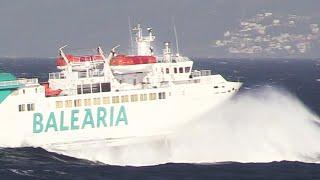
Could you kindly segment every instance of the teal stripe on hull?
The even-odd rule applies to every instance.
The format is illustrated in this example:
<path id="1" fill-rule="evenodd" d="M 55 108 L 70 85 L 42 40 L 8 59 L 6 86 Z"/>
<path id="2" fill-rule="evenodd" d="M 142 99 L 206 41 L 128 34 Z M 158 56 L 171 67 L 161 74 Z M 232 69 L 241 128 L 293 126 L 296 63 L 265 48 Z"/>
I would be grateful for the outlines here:
<path id="1" fill-rule="evenodd" d="M 0 87 L 0 103 L 1 103 L 12 93 L 13 89 L 15 89 L 19 88 L 19 85 L 17 84 L 7 84 L 9 85 L 1 86 Z M 16 80 L 16 77 L 10 73 L 0 73 L 0 82 L 12 81 Z"/>
<path id="2" fill-rule="evenodd" d="M 11 90 L 0 90 L 0 103 L 1 103 L 13 92 Z"/>

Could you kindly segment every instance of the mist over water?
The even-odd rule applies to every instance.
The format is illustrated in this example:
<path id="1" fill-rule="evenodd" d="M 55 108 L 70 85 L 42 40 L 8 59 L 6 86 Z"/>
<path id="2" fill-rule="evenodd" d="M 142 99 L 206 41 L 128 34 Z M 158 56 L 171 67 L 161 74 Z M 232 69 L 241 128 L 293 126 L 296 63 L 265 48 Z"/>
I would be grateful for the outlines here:
<path id="1" fill-rule="evenodd" d="M 229 161 L 246 162 L 265 162 L 285 160 L 308 162 L 318 162 L 318 157 L 320 153 L 320 143 L 319 145 L 320 133 L 319 118 L 314 114 L 296 98 L 284 90 L 264 87 L 254 91 L 248 91 L 244 93 L 203 115 L 178 130 L 176 134 L 164 138 L 160 141 L 141 144 L 132 145 L 125 147 L 109 147 L 103 143 L 93 143 L 89 145 L 83 145 L 68 147 L 62 151 L 51 147 L 47 147 L 48 150 L 90 160 L 103 162 L 107 164 L 124 165 L 149 165 L 160 164 L 169 162 L 194 163 L 212 163 Z"/>

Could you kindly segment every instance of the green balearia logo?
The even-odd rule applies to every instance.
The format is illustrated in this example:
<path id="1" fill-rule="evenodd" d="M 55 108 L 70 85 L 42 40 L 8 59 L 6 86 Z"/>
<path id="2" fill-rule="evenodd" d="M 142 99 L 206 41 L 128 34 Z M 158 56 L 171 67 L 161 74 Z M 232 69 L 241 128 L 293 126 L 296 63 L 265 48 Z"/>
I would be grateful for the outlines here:
<path id="1" fill-rule="evenodd" d="M 96 128 L 109 127 L 123 125 L 128 125 L 128 121 L 125 107 L 122 105 L 117 109 L 112 106 L 108 109 L 104 107 L 99 107 L 94 111 L 88 108 L 80 111 L 81 110 L 75 109 L 71 110 L 71 112 L 67 117 L 65 111 L 61 111 L 58 113 L 50 112 L 47 118 L 41 113 L 33 113 L 33 133 L 41 133 L 59 131 L 80 130 L 78 129 Z M 79 118 L 80 113 L 84 114 L 83 118 Z"/>

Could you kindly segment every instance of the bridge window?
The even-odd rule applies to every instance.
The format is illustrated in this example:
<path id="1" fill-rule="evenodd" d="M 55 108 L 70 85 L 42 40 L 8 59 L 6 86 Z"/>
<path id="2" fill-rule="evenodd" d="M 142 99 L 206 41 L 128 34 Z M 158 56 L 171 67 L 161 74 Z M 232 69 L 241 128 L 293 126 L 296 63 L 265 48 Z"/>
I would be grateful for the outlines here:
<path id="1" fill-rule="evenodd" d="M 156 93 L 150 93 L 149 96 L 149 100 L 156 100 L 157 98 L 157 97 Z"/>
<path id="2" fill-rule="evenodd" d="M 140 97 L 140 101 L 147 101 L 147 94 L 141 94 Z"/>
<path id="3" fill-rule="evenodd" d="M 66 100 L 65 103 L 65 107 L 68 107 L 66 108 L 71 107 L 72 107 L 72 101 L 70 100 Z"/>
<path id="4" fill-rule="evenodd" d="M 165 92 L 160 92 L 159 94 L 158 92 L 159 98 L 160 99 L 166 99 L 166 95 Z"/>
<path id="5" fill-rule="evenodd" d="M 110 92 L 111 91 L 111 87 L 110 83 L 101 83 L 101 88 L 102 92 Z"/>
<path id="6" fill-rule="evenodd" d="M 103 97 L 103 104 L 110 104 L 110 98 L 108 97 Z"/>
<path id="7" fill-rule="evenodd" d="M 169 74 L 170 73 L 169 68 L 166 68 L 166 73 Z"/>
<path id="8" fill-rule="evenodd" d="M 26 105 L 22 104 L 18 106 L 19 112 L 25 111 L 25 106 Z"/>
<path id="9" fill-rule="evenodd" d="M 179 69 L 179 73 L 183 73 L 183 67 L 180 67 Z"/>
<path id="10" fill-rule="evenodd" d="M 185 67 L 185 73 L 189 73 L 191 69 L 191 67 Z"/>
<path id="11" fill-rule="evenodd" d="M 134 102 L 138 101 L 138 95 L 134 94 L 136 95 L 131 95 L 131 102 Z"/>
<path id="12" fill-rule="evenodd" d="M 82 89 L 81 85 L 77 85 L 77 94 L 82 94 Z"/>
<path id="13" fill-rule="evenodd" d="M 113 96 L 112 99 L 112 103 L 119 103 L 120 102 L 119 97 L 120 96 Z"/>
<path id="14" fill-rule="evenodd" d="M 176 66 L 174 69 L 174 73 L 176 74 L 178 72 Z"/>
<path id="15" fill-rule="evenodd" d="M 74 101 L 74 107 L 80 107 L 82 104 L 81 100 L 79 99 L 75 100 Z"/>
<path id="16" fill-rule="evenodd" d="M 91 99 L 84 99 L 84 105 L 87 106 L 91 106 Z"/>
<path id="17" fill-rule="evenodd" d="M 63 108 L 63 102 L 61 101 L 56 101 L 56 108 Z"/>
<path id="18" fill-rule="evenodd" d="M 89 84 L 84 84 L 82 88 L 83 88 L 83 94 L 87 94 L 91 93 L 91 85 Z"/>
<path id="19" fill-rule="evenodd" d="M 98 84 L 92 84 L 92 93 L 100 93 L 100 83 L 96 83 Z"/>

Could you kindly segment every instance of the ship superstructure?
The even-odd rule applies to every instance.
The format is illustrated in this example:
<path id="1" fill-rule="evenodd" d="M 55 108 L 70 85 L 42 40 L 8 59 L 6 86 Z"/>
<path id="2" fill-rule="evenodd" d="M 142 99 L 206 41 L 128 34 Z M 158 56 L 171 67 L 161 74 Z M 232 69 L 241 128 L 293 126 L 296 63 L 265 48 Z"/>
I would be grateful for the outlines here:
<path id="1" fill-rule="evenodd" d="M 171 133 L 185 123 L 195 120 L 198 116 L 231 97 L 239 90 L 241 83 L 227 81 L 220 75 L 211 75 L 211 70 L 193 70 L 193 61 L 187 57 L 172 53 L 169 42 L 164 43 L 163 56 L 155 56 L 152 45 L 155 38 L 151 27 L 147 29 L 149 35 L 143 36 L 141 25 L 134 28 L 136 44 L 136 54 L 132 55 L 119 54 L 116 50 L 118 46 L 114 47 L 107 56 L 99 46 L 95 54 L 76 56 L 65 53 L 65 47 L 59 48 L 59 58 L 55 61 L 60 72 L 49 73 L 49 79 L 47 83 L 39 83 L 37 79 L 16 79 L 12 74 L 0 73 L 0 95 L 1 131 L 7 136 L 3 138 L 11 137 L 10 142 L 25 143 L 33 145 L 64 144 L 100 140 L 112 144 L 124 144 L 132 139 L 166 135 Z"/>

